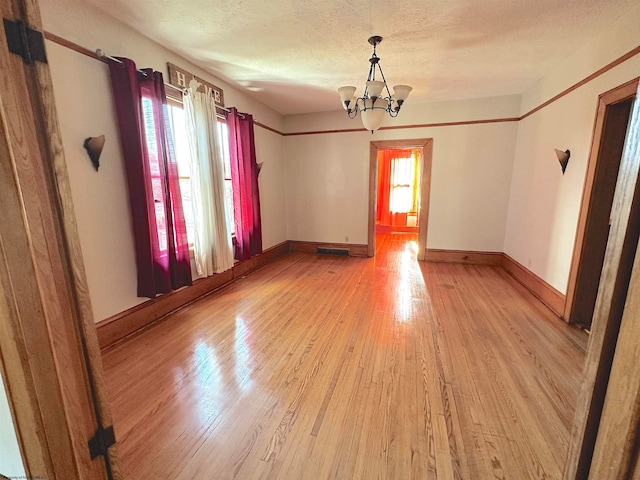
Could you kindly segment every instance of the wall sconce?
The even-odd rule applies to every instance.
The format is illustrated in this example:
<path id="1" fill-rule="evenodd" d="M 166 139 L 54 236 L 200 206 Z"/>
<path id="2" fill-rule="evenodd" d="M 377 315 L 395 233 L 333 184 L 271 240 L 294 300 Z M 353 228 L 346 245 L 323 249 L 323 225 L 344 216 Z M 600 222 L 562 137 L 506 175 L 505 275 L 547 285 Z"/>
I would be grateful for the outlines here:
<path id="1" fill-rule="evenodd" d="M 94 168 L 98 171 L 99 167 L 99 159 L 103 148 L 105 143 L 105 137 L 106 136 L 102 135 L 97 137 L 88 137 L 84 142 L 83 146 L 87 151 Z"/>
<path id="2" fill-rule="evenodd" d="M 556 149 L 555 150 L 557 157 L 562 169 L 562 173 L 564 174 L 571 154 L 569 149 L 568 149 L 564 151 Z"/>

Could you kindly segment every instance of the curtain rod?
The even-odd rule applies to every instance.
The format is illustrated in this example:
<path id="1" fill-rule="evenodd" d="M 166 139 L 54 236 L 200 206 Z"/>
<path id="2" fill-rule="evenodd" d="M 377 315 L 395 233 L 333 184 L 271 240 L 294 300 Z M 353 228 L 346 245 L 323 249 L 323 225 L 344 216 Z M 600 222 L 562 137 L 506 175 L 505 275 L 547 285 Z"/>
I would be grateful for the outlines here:
<path id="1" fill-rule="evenodd" d="M 97 49 L 95 52 L 97 57 L 100 59 L 107 59 L 123 64 L 123 62 L 117 58 L 108 55 L 101 49 Z M 181 89 L 171 84 L 164 82 L 164 85 L 171 88 L 176 90 L 181 91 Z M 137 72 L 147 76 L 147 74 L 144 70 L 137 69 Z"/>
<path id="2" fill-rule="evenodd" d="M 231 110 L 225 107 L 218 105 L 216 105 L 216 109 L 220 109 L 228 113 L 231 113 Z M 244 113 L 238 112 L 237 111 L 238 116 L 242 118 L 246 118 L 246 116 Z"/>
<path id="3" fill-rule="evenodd" d="M 94 52 L 99 59 L 104 59 L 104 58 L 123 64 L 123 62 L 117 58 L 107 55 L 102 49 L 98 49 Z M 164 82 L 164 85 L 171 88 L 182 92 L 183 94 L 187 92 L 187 89 L 181 89 L 171 84 Z M 231 110 L 220 105 L 216 105 L 216 108 L 220 109 L 227 112 L 227 113 L 231 113 Z M 146 72 L 138 69 L 137 71 L 142 74 L 147 76 Z M 237 113 L 241 118 L 245 118 L 245 115 L 239 112 Z"/>
<path id="4" fill-rule="evenodd" d="M 125 63 L 119 59 L 108 55 L 101 49 L 97 49 L 95 52 L 97 56 L 101 59 L 105 59 L 105 58 L 116 62 L 121 64 Z M 147 73 L 137 68 L 137 72 L 147 76 Z"/>

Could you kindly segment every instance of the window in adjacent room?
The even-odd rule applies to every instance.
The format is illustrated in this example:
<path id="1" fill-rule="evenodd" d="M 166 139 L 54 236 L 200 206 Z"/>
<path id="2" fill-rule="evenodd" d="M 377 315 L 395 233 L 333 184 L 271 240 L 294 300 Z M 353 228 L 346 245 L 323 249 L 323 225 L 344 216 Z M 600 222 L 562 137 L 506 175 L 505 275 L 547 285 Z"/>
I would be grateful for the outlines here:
<path id="1" fill-rule="evenodd" d="M 416 163 L 413 156 L 399 158 L 393 158 L 391 165 L 390 198 L 390 211 L 393 213 L 407 213 L 417 210 L 417 204 Z"/>

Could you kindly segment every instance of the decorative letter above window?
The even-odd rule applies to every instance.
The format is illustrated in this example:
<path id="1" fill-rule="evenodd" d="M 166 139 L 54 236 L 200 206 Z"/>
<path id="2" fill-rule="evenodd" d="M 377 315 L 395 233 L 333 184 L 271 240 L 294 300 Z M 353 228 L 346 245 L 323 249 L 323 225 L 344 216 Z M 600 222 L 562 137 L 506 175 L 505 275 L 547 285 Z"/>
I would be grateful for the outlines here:
<path id="1" fill-rule="evenodd" d="M 172 85 L 182 90 L 188 88 L 192 79 L 195 79 L 200 85 L 198 91 L 213 97 L 216 106 L 224 107 L 224 97 L 223 90 L 207 81 L 198 77 L 184 69 L 168 62 L 169 82 Z"/>

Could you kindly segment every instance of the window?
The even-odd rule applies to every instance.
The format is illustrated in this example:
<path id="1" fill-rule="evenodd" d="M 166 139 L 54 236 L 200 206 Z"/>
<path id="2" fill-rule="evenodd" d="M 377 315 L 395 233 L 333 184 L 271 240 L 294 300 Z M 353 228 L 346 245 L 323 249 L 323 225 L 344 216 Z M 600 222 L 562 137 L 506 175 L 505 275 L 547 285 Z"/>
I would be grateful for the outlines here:
<path id="1" fill-rule="evenodd" d="M 189 141 L 185 125 L 184 110 L 181 105 L 172 104 L 168 106 L 171 129 L 173 134 L 175 155 L 178 168 L 180 187 L 189 246 L 193 247 L 195 236 L 195 229 L 191 189 L 191 181 Z"/>
<path id="2" fill-rule="evenodd" d="M 158 116 L 154 114 L 153 104 L 152 99 L 142 96 L 142 106 L 144 118 L 144 124 L 150 171 L 155 210 L 159 250 L 162 252 L 167 252 L 167 226 L 166 221 L 163 189 L 166 187 L 163 184 L 163 176 L 161 172 L 160 167 L 155 120 Z"/>
<path id="3" fill-rule="evenodd" d="M 231 173 L 230 156 L 228 138 L 228 130 L 226 122 L 224 119 L 219 119 L 218 124 L 218 131 L 222 147 L 222 154 L 224 161 L 225 183 L 225 203 L 230 224 L 230 230 L 233 236 L 235 233 L 234 211 L 233 196 L 233 185 L 231 177 Z"/>
<path id="4" fill-rule="evenodd" d="M 390 211 L 393 213 L 406 213 L 414 210 L 414 193 L 415 189 L 414 185 L 415 171 L 414 160 L 412 156 L 407 158 L 394 158 L 391 165 L 390 200 Z"/>
<path id="5" fill-rule="evenodd" d="M 185 124 L 185 115 L 183 105 L 173 100 L 168 106 L 170 122 L 174 141 L 176 161 L 178 165 L 181 193 L 188 239 L 190 247 L 193 248 L 195 236 L 195 224 L 191 191 L 190 149 L 188 136 Z M 233 190 L 232 186 L 230 160 L 227 125 L 224 119 L 218 119 L 218 132 L 222 148 L 221 154 L 224 160 L 225 188 L 225 202 L 232 235 L 234 231 Z"/>

